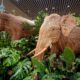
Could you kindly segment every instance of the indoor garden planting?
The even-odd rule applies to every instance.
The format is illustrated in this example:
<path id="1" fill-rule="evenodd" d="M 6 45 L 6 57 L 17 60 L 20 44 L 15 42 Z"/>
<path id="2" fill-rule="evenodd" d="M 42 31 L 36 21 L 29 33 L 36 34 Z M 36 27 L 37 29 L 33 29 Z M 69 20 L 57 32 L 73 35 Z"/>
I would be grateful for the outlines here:
<path id="1" fill-rule="evenodd" d="M 55 53 L 51 53 L 50 50 L 48 50 L 45 52 L 44 59 L 42 61 L 38 61 L 36 57 L 35 59 L 32 54 L 28 55 L 28 53 L 36 47 L 36 44 L 38 39 L 38 35 L 39 29 L 43 22 L 45 16 L 48 15 L 48 14 L 42 11 L 41 11 L 37 17 L 36 17 L 34 30 L 33 35 L 32 35 L 27 38 L 20 38 L 22 39 L 12 41 L 11 38 L 11 36 L 5 31 L 1 31 L 0 34 L 0 80 L 80 80 L 80 56 L 76 56 L 73 51 L 69 48 L 65 48 L 63 52 L 62 51 L 61 55 L 57 56 Z M 78 16 L 79 17 L 75 17 L 77 21 L 77 24 L 79 27 L 80 23 L 80 17 Z M 30 25 L 25 23 L 26 24 L 22 24 L 25 28 L 27 24 L 28 25 Z"/>

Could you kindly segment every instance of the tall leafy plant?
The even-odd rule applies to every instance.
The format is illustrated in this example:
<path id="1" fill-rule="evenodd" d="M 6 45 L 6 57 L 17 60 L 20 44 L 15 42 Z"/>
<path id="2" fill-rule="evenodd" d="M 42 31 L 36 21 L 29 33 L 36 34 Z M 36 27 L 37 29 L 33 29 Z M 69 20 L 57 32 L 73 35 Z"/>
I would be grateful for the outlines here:
<path id="1" fill-rule="evenodd" d="M 6 31 L 1 31 L 0 34 L 0 47 L 3 48 L 1 47 L 6 47 L 10 45 L 11 39 L 9 33 L 5 32 Z"/>
<path id="2" fill-rule="evenodd" d="M 35 19 L 35 30 L 34 34 L 38 34 L 40 28 L 44 20 L 44 19 L 48 14 L 48 13 L 44 11 L 40 11 Z"/>

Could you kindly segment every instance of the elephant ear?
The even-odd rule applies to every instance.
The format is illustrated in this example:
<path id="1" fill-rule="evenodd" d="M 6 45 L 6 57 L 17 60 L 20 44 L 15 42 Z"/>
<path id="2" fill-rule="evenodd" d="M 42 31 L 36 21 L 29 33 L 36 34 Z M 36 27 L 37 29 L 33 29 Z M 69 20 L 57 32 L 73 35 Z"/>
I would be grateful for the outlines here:
<path id="1" fill-rule="evenodd" d="M 64 15 L 66 16 L 62 16 L 61 21 L 61 26 L 62 34 L 67 37 L 70 33 L 75 26 L 76 28 L 76 21 L 73 16 L 69 15 Z"/>

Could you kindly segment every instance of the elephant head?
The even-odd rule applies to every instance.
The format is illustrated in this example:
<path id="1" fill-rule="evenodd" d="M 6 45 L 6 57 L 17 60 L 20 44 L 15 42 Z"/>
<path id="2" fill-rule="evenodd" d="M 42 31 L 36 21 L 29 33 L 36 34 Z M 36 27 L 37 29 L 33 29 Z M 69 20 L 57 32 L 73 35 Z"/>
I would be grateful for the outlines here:
<path id="1" fill-rule="evenodd" d="M 48 16 L 44 19 L 44 21 L 40 29 L 40 31 L 39 31 L 39 38 L 38 39 L 37 45 L 35 51 L 34 57 L 36 57 L 41 60 L 43 58 L 44 52 L 46 49 L 51 46 L 52 43 L 56 43 L 59 40 L 60 34 L 62 32 L 60 30 L 61 28 L 60 28 L 60 20 L 61 20 L 61 16 L 57 14 L 51 14 L 50 16 Z M 42 55 L 41 53 L 43 53 Z M 38 55 L 39 53 L 40 55 Z M 38 56 L 37 55 L 38 55 Z"/>
<path id="2" fill-rule="evenodd" d="M 51 14 L 51 15 L 46 17 L 44 20 L 44 21 L 40 29 L 39 33 L 39 37 L 35 51 L 34 57 L 36 57 L 40 60 L 42 60 L 44 55 L 44 51 L 46 51 L 49 46 L 51 48 L 53 52 L 57 53 L 58 51 L 58 41 L 59 43 L 61 36 L 62 38 L 62 34 L 64 36 L 68 36 L 72 29 L 74 28 L 75 22 L 72 18 L 69 18 L 72 16 L 66 16 L 68 15 L 64 16 L 61 17 L 60 15 L 56 14 Z M 66 24 L 66 28 L 65 26 Z M 71 26 L 71 30 L 70 28 Z"/>

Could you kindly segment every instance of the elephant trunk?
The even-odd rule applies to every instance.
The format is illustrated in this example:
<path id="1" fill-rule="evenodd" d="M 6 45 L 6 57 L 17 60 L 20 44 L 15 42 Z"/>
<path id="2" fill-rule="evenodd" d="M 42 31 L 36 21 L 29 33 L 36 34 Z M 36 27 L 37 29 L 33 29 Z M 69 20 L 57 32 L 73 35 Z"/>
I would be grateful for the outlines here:
<path id="1" fill-rule="evenodd" d="M 34 57 L 37 57 L 39 59 L 37 60 L 42 60 L 44 55 L 44 53 L 47 49 L 49 47 L 50 43 L 49 41 L 50 41 L 46 34 L 45 28 L 41 28 L 39 34 L 40 32 L 39 37 L 35 51 Z"/>
<path id="2" fill-rule="evenodd" d="M 49 46 L 50 45 L 47 45 L 43 43 L 42 42 L 39 46 L 38 44 L 35 50 L 35 55 L 33 56 L 38 58 L 38 60 L 42 60 L 44 56 L 44 52 L 46 51 Z M 43 46 L 42 47 L 42 45 L 43 45 Z"/>

